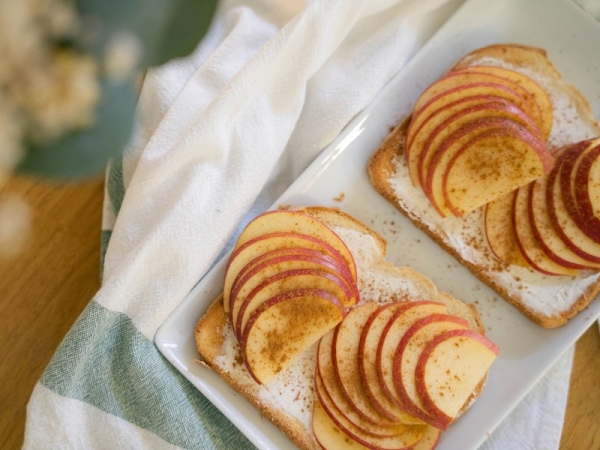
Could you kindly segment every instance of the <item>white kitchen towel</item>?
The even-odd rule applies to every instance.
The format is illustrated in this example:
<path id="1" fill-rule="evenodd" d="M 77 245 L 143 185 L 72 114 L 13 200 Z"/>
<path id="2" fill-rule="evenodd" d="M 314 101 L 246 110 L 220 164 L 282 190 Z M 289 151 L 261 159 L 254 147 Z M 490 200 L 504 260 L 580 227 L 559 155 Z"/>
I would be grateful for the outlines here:
<path id="1" fill-rule="evenodd" d="M 460 4 L 463 0 L 288 0 L 228 0 L 221 3 L 218 14 L 206 37 L 192 55 L 148 72 L 140 97 L 135 133 L 122 158 L 113 162 L 108 173 L 103 237 L 108 246 L 103 263 L 103 285 L 64 340 L 35 389 L 28 407 L 25 448 L 193 448 L 210 449 L 253 448 L 249 441 L 159 354 L 152 340 L 157 329 L 210 267 L 246 218 L 266 209 L 358 112 L 362 110 Z M 554 449 L 558 447 L 571 362 L 569 354 L 562 360 L 558 376 L 551 372 L 522 406 L 518 420 L 530 425 L 519 430 L 519 448 Z M 505 449 L 514 429 L 500 429 L 486 448 Z M 558 425 L 539 447 L 538 432 L 547 422 Z"/>

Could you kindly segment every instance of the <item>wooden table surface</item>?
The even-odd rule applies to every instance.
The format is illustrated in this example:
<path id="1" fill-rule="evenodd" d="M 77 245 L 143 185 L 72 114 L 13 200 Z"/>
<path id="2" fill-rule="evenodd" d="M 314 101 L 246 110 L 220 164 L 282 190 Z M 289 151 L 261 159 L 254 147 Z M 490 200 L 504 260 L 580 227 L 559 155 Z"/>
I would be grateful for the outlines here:
<path id="1" fill-rule="evenodd" d="M 22 446 L 27 403 L 36 382 L 65 334 L 99 287 L 99 261 L 101 210 L 104 183 L 99 179 L 77 184 L 56 184 L 18 176 L 10 181 L 0 196 L 15 192 L 25 198 L 32 210 L 32 222 L 27 247 L 15 257 L 0 257 L 0 355 L 0 449 L 16 449 Z M 577 343 L 565 422 L 560 448 L 566 450 L 600 449 L 600 337 L 597 326 L 592 326 Z"/>

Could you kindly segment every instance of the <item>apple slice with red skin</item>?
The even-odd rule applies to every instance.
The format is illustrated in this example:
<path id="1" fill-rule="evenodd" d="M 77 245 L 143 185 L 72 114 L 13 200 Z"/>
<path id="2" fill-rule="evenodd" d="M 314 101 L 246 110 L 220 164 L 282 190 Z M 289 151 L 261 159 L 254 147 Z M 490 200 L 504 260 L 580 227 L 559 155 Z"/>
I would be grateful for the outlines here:
<path id="1" fill-rule="evenodd" d="M 315 252 L 315 255 L 299 254 L 291 254 L 272 259 L 267 260 L 255 265 L 249 270 L 244 270 L 238 274 L 231 287 L 230 296 L 230 310 L 237 297 L 246 295 L 259 284 L 266 279 L 282 271 L 301 269 L 318 269 L 335 275 L 343 281 L 350 294 L 345 305 L 350 306 L 356 304 L 358 293 L 357 285 L 353 281 L 349 271 L 344 263 L 322 254 Z"/>
<path id="2" fill-rule="evenodd" d="M 453 71 L 440 78 L 426 89 L 415 103 L 414 110 L 418 111 L 430 100 L 438 95 L 455 88 L 476 84 L 485 84 L 501 86 L 512 91 L 516 95 L 514 103 L 516 104 L 530 116 L 539 118 L 539 112 L 537 108 L 537 104 L 533 101 L 529 92 L 517 84 L 505 78 L 495 76 L 491 74 L 469 72 L 460 70 L 461 71 Z"/>
<path id="3" fill-rule="evenodd" d="M 553 122 L 553 106 L 547 93 L 539 84 L 529 77 L 521 73 L 511 69 L 494 66 L 487 66 L 479 65 L 477 66 L 471 66 L 459 70 L 464 73 L 483 73 L 507 79 L 524 89 L 527 93 L 526 98 L 532 105 L 532 111 L 537 108 L 537 114 L 539 118 L 538 126 L 545 140 L 547 140 L 550 134 Z M 452 71 L 453 74 L 458 71 Z M 533 117 L 537 116 L 534 113 Z"/>
<path id="4" fill-rule="evenodd" d="M 352 439 L 339 428 L 325 411 L 318 399 L 315 399 L 313 408 L 312 421 L 312 430 L 318 444 L 325 450 L 336 450 L 340 449 L 357 450 L 364 450 L 368 448 Z"/>
<path id="5" fill-rule="evenodd" d="M 472 121 L 457 130 L 444 141 L 432 154 L 427 170 L 423 184 L 423 190 L 430 200 L 432 205 L 442 217 L 453 215 L 452 210 L 447 207 L 445 200 L 443 183 L 445 175 L 451 162 L 456 154 L 462 150 L 464 146 L 470 143 L 471 141 L 484 133 L 492 134 L 497 132 L 502 133 L 507 129 L 512 129 L 519 134 L 523 129 L 520 125 L 513 121 L 500 117 L 489 117 Z"/>
<path id="6" fill-rule="evenodd" d="M 431 415 L 435 417 L 438 424 L 446 425 L 441 430 L 446 430 L 479 384 L 485 377 L 490 367 L 498 355 L 498 347 L 486 337 L 470 329 L 449 330 L 440 334 L 427 344 L 420 356 L 416 368 L 415 375 L 418 393 L 423 403 Z"/>
<path id="7" fill-rule="evenodd" d="M 369 448 L 352 439 L 337 426 L 326 412 L 318 399 L 315 399 L 313 408 L 312 423 L 313 433 L 319 445 L 325 450 L 364 450 Z M 441 431 L 433 427 L 427 427 L 422 437 L 417 444 L 416 443 L 410 450 L 431 450 L 435 449 L 439 441 L 441 435 Z"/>
<path id="8" fill-rule="evenodd" d="M 411 304 L 410 302 L 393 302 L 381 306 L 373 312 L 365 324 L 360 336 L 358 352 L 358 359 L 359 371 L 363 385 L 368 396 L 375 407 L 385 417 L 391 420 L 406 423 L 423 424 L 423 421 L 408 414 L 404 410 L 400 408 L 400 405 L 389 397 L 379 382 L 379 377 L 377 367 L 377 349 L 384 329 L 386 325 L 396 312 L 409 308 Z"/>
<path id="9" fill-rule="evenodd" d="M 405 143 L 405 148 L 411 147 L 415 135 L 419 134 L 420 129 L 434 117 L 444 111 L 456 113 L 473 106 L 484 103 L 508 101 L 500 97 L 489 95 L 469 95 L 469 89 L 459 89 L 451 95 L 444 93 L 433 98 L 429 101 L 420 109 L 414 112 L 406 132 Z"/>
<path id="10" fill-rule="evenodd" d="M 600 262 L 600 243 L 596 242 L 583 232 L 579 225 L 569 213 L 563 199 L 563 194 L 561 184 L 562 173 L 561 166 L 564 160 L 562 153 L 557 160 L 557 170 L 553 170 L 548 177 L 546 198 L 548 212 L 552 223 L 558 234 L 565 244 L 576 254 L 580 257 L 595 264 Z"/>
<path id="11" fill-rule="evenodd" d="M 338 298 L 345 308 L 349 297 L 351 293 L 346 287 L 343 281 L 334 274 L 317 269 L 293 269 L 277 273 L 269 278 L 265 279 L 252 290 L 247 296 L 239 297 L 239 301 L 234 303 L 231 313 L 231 322 L 236 336 L 240 339 L 251 316 L 261 304 L 273 297 L 288 291 L 303 289 L 315 289 L 328 292 Z"/>
<path id="12" fill-rule="evenodd" d="M 285 368 L 298 355 L 342 321 L 345 315 L 345 308 L 337 297 L 327 292 L 314 289 L 300 289 L 280 294 L 262 303 L 249 319 L 239 343 L 246 366 L 251 376 L 260 384 L 266 383 L 275 375 Z"/>
<path id="13" fill-rule="evenodd" d="M 499 260 L 509 264 L 516 265 L 527 268 L 531 267 L 523 255 L 516 241 L 513 224 L 512 215 L 514 200 L 517 191 L 515 190 L 505 195 L 486 204 L 484 216 L 486 239 L 491 251 Z"/>
<path id="14" fill-rule="evenodd" d="M 535 235 L 531 224 L 529 211 L 530 207 L 530 198 L 533 185 L 529 184 L 518 189 L 514 200 L 513 209 L 513 227 L 515 231 L 515 236 L 517 244 L 523 255 L 533 269 L 543 274 L 555 276 L 561 275 L 570 276 L 576 276 L 579 272 L 575 269 L 566 267 L 553 261 L 545 252 Z"/>
<path id="15" fill-rule="evenodd" d="M 290 210 L 272 210 L 259 215 L 249 222 L 240 235 L 233 250 L 234 251 L 253 239 L 263 235 L 281 232 L 290 232 L 314 237 L 322 240 L 335 249 L 343 258 L 347 262 L 354 279 L 356 280 L 356 267 L 351 253 L 346 245 L 340 237 L 328 226 L 322 222 L 306 214 Z"/>
<path id="16" fill-rule="evenodd" d="M 445 305 L 440 303 L 429 301 L 417 301 L 410 302 L 408 307 L 398 311 L 392 316 L 385 326 L 380 336 L 379 343 L 377 347 L 376 360 L 377 373 L 379 382 L 385 394 L 398 404 L 401 409 L 427 423 L 431 423 L 431 419 L 428 414 L 414 410 L 408 411 L 406 407 L 397 394 L 394 384 L 394 378 L 393 361 L 400 342 L 407 330 L 416 322 L 424 317 L 433 314 L 443 314 L 447 313 L 447 309 Z"/>
<path id="17" fill-rule="evenodd" d="M 489 85 L 479 83 L 465 86 L 460 86 L 441 93 L 431 99 L 418 110 L 414 110 L 406 133 L 405 148 L 406 158 L 409 163 L 409 173 L 416 175 L 416 179 L 412 180 L 418 187 L 418 174 L 416 168 L 418 161 L 418 154 L 415 158 L 411 153 L 411 149 L 415 134 L 419 132 L 423 124 L 433 112 L 441 110 L 453 104 L 459 105 L 464 100 L 475 98 L 479 100 L 475 104 L 481 103 L 493 100 L 505 100 L 514 103 L 513 99 L 519 99 L 519 97 L 514 91 L 507 89 L 496 89 L 496 95 L 491 95 Z M 422 148 L 422 143 L 416 147 Z"/>
<path id="18" fill-rule="evenodd" d="M 437 446 L 440 440 L 442 432 L 438 429 L 432 426 L 428 426 L 425 431 L 424 435 L 421 439 L 411 450 L 434 450 Z"/>
<path id="19" fill-rule="evenodd" d="M 404 449 L 409 450 L 423 438 L 427 427 L 424 425 L 398 425 L 396 428 L 396 434 L 391 436 L 379 437 L 366 432 L 361 428 L 352 423 L 337 407 L 328 394 L 324 386 L 322 377 L 318 370 L 315 373 L 315 392 L 319 402 L 328 416 L 341 431 L 353 440 L 366 447 L 373 450 L 400 450 Z"/>
<path id="20" fill-rule="evenodd" d="M 484 95 L 499 98 L 512 104 L 519 106 L 523 103 L 523 98 L 513 90 L 501 84 L 493 83 L 474 83 L 463 86 L 459 86 L 444 92 L 429 100 L 439 102 L 439 97 L 448 96 L 449 100 L 475 95 Z M 412 182 L 416 186 L 420 186 L 418 165 L 421 151 L 429 133 L 435 127 L 431 119 L 426 126 L 419 127 L 418 134 L 415 126 L 415 132 L 411 136 L 410 145 L 405 145 L 405 150 L 408 167 Z M 413 114 L 418 115 L 420 109 L 415 107 Z M 417 133 L 420 137 L 416 137 Z"/>
<path id="21" fill-rule="evenodd" d="M 511 102 L 501 97 L 490 95 L 458 96 L 464 91 L 463 95 L 471 91 L 471 89 L 459 89 L 457 93 L 452 93 L 452 95 L 444 95 L 445 93 L 433 99 L 417 112 L 414 113 L 407 129 L 405 141 L 405 150 L 410 172 L 414 172 L 420 185 L 419 166 L 422 152 L 432 131 L 441 123 L 447 120 L 452 116 L 466 110 L 485 104 L 501 104 L 505 103 L 517 106 Z M 448 101 L 448 97 L 457 99 L 451 102 Z"/>
<path id="22" fill-rule="evenodd" d="M 600 268 L 600 264 L 591 263 L 575 254 L 563 241 L 558 234 L 551 221 L 548 211 L 546 198 L 548 177 L 544 176 L 534 181 L 530 188 L 528 211 L 533 234 L 545 254 L 553 261 L 557 264 L 566 268 L 581 270 L 588 270 Z"/>
<path id="23" fill-rule="evenodd" d="M 323 336 L 319 343 L 317 355 L 316 374 L 314 379 L 319 380 L 322 389 L 317 393 L 322 404 L 326 411 L 340 417 L 342 427 L 353 436 L 353 430 L 358 429 L 363 433 L 372 437 L 381 438 L 393 437 L 405 431 L 407 425 L 397 422 L 384 425 L 377 424 L 371 420 L 367 420 L 347 399 L 339 383 L 335 370 L 335 363 L 332 357 L 333 347 L 334 332 L 332 331 Z M 349 429 L 345 424 L 346 422 L 352 426 Z M 326 398 L 323 398 L 323 394 L 326 394 Z"/>
<path id="24" fill-rule="evenodd" d="M 236 327 L 239 308 L 249 293 L 266 280 L 280 273 L 293 270 L 312 269 L 319 270 L 332 274 L 344 284 L 345 296 L 340 298 L 348 308 L 357 302 L 358 290 L 345 264 L 325 255 L 314 252 L 314 255 L 302 254 L 290 254 L 266 260 L 259 264 L 254 264 L 251 270 L 242 270 L 232 284 L 229 302 L 230 303 L 229 312 L 232 325 Z"/>
<path id="25" fill-rule="evenodd" d="M 337 250 L 326 242 L 321 239 L 310 236 L 295 233 L 285 232 L 278 232 L 259 236 L 254 238 L 242 245 L 232 252 L 228 260 L 224 279 L 223 296 L 223 304 L 226 313 L 229 313 L 231 288 L 238 274 L 252 261 L 256 258 L 267 253 L 275 250 L 295 248 L 304 248 L 314 250 L 328 255 L 340 261 L 346 261 Z"/>
<path id="26" fill-rule="evenodd" d="M 586 154 L 579 167 L 577 177 L 579 182 L 575 182 L 576 190 L 576 198 L 577 198 L 581 216 L 585 219 L 587 218 L 594 219 L 596 226 L 600 220 L 600 144 Z M 584 191 L 583 186 L 587 185 L 588 189 Z"/>
<path id="27" fill-rule="evenodd" d="M 402 338 L 393 357 L 393 378 L 395 390 L 403 405 L 409 413 L 419 417 L 430 417 L 417 392 L 415 377 L 415 369 L 421 353 L 427 344 L 438 335 L 445 331 L 457 329 L 468 329 L 468 322 L 464 319 L 456 316 L 445 314 L 431 314 L 415 322 L 406 332 Z M 427 422 L 434 427 L 439 428 L 434 419 Z"/>
<path id="28" fill-rule="evenodd" d="M 443 176 L 442 186 L 446 204 L 455 216 L 461 216 L 532 181 L 550 171 L 553 165 L 553 157 L 542 142 L 526 130 L 517 131 L 511 128 L 498 132 L 483 133 L 462 147 L 452 158 Z"/>
<path id="29" fill-rule="evenodd" d="M 348 313 L 344 320 L 335 330 L 332 341 L 332 357 L 335 374 L 341 391 L 353 408 L 366 420 L 379 425 L 388 426 L 398 422 L 390 419 L 382 414 L 372 403 L 363 384 L 359 370 L 358 355 L 360 337 L 366 323 L 373 312 L 379 308 L 379 304 L 375 302 L 369 302 L 355 308 Z"/>
<path id="30" fill-rule="evenodd" d="M 505 119 L 509 122 L 513 122 L 527 129 L 530 133 L 541 141 L 541 136 L 536 126 L 529 116 L 522 109 L 511 103 L 503 100 L 499 101 L 479 104 L 458 112 L 451 113 L 444 119 L 442 116 L 441 121 L 431 120 L 435 123 L 439 123 L 434 129 L 429 132 L 419 156 L 418 167 L 419 180 L 422 186 L 425 182 L 432 158 L 439 150 L 442 145 L 455 133 L 463 127 L 468 126 L 475 121 L 491 118 L 500 118 Z M 473 130 L 469 127 L 469 131 Z"/>
<path id="31" fill-rule="evenodd" d="M 557 160 L 560 172 L 560 180 L 562 199 L 565 208 L 575 223 L 581 230 L 585 234 L 591 239 L 595 241 L 600 241 L 600 232 L 597 228 L 598 223 L 593 224 L 594 220 L 589 221 L 590 217 L 584 219 L 580 205 L 576 197 L 576 191 L 583 193 L 587 193 L 588 187 L 587 182 L 578 177 L 579 169 L 580 165 L 586 154 L 596 146 L 600 139 L 588 141 L 581 141 L 563 148 L 560 152 Z"/>
<path id="32" fill-rule="evenodd" d="M 237 275 L 231 286 L 231 293 L 236 289 L 236 284 L 246 276 L 246 275 L 260 265 L 264 268 L 267 263 L 275 263 L 295 258 L 300 259 L 304 258 L 308 260 L 313 259 L 323 263 L 323 265 L 340 274 L 343 278 L 348 280 L 348 284 L 355 286 L 355 282 L 351 274 L 348 266 L 346 262 L 333 257 L 320 251 L 308 248 L 296 247 L 284 248 L 274 250 L 260 255 L 248 263 Z"/>
<path id="33" fill-rule="evenodd" d="M 565 160 L 561 169 L 561 183 L 563 194 L 563 200 L 568 211 L 585 234 L 596 242 L 600 242 L 600 139 L 595 139 L 587 149 L 582 152 L 571 172 L 570 178 L 567 174 L 569 170 L 569 161 Z M 576 208 L 575 212 L 572 207 L 573 203 Z"/>

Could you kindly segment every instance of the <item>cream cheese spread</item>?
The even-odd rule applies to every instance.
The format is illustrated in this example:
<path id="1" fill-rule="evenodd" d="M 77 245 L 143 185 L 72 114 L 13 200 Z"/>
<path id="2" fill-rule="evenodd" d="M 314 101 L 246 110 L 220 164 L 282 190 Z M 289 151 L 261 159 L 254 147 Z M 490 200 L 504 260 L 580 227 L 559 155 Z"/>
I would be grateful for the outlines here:
<path id="1" fill-rule="evenodd" d="M 443 242 L 457 252 L 464 260 L 481 268 L 481 272 L 499 285 L 504 287 L 510 296 L 519 299 L 528 308 L 534 312 L 548 317 L 557 316 L 569 310 L 583 293 L 600 279 L 600 272 L 582 272 L 578 277 L 554 276 L 547 276 L 535 271 L 517 266 L 500 265 L 490 251 L 485 240 L 483 208 L 478 209 L 460 218 L 442 218 L 431 205 L 421 188 L 414 187 L 410 178 L 405 158 L 401 156 L 395 160 L 395 174 L 388 180 L 402 208 L 410 217 L 423 224 L 434 234 L 440 237 Z M 508 68 L 520 72 L 537 82 L 548 94 L 554 109 L 553 125 L 548 142 L 549 146 L 553 151 L 565 145 L 596 136 L 599 132 L 594 123 L 581 120 L 576 107 L 571 100 L 572 87 L 563 82 L 552 81 L 541 76 L 534 71 L 508 64 L 498 59 L 486 57 L 470 63 Z"/>
<path id="2" fill-rule="evenodd" d="M 308 430 L 312 429 L 312 412 L 315 393 L 313 383 L 318 342 L 312 346 L 292 361 L 293 362 L 264 385 L 258 385 L 249 375 L 240 358 L 239 344 L 228 321 L 223 331 L 224 339 L 221 354 L 216 360 L 217 365 L 226 372 L 240 380 L 244 380 L 244 385 L 255 392 L 258 399 L 264 404 L 271 405 L 283 411 L 288 415 L 296 419 Z M 348 228 L 332 227 L 333 231 L 344 241 L 353 256 L 357 267 L 358 283 L 361 304 L 367 301 L 376 301 L 380 303 L 386 303 L 392 300 L 423 298 L 430 298 L 438 292 L 429 280 L 411 269 L 394 267 L 385 261 L 380 248 L 373 237 Z"/>

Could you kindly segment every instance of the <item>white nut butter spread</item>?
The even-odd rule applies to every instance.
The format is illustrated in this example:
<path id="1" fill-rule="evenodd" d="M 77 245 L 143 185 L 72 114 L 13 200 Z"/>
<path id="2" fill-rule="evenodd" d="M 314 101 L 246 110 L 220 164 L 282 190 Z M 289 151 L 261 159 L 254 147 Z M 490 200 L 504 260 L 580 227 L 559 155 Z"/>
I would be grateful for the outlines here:
<path id="1" fill-rule="evenodd" d="M 590 285 L 597 283 L 600 274 L 596 272 L 583 272 L 579 277 L 547 276 L 525 268 L 500 264 L 489 251 L 485 238 L 483 208 L 478 209 L 460 218 L 441 218 L 431 205 L 421 188 L 416 188 L 412 185 L 404 156 L 396 158 L 395 165 L 396 170 L 389 181 L 402 208 L 413 218 L 422 223 L 454 250 L 466 261 L 480 267 L 482 272 L 499 285 L 505 287 L 510 296 L 520 298 L 523 304 L 534 312 L 546 316 L 555 316 L 567 311 Z M 573 88 L 562 81 L 546 79 L 533 71 L 508 64 L 503 61 L 488 57 L 472 61 L 471 65 L 483 65 L 503 67 L 520 72 L 537 82 L 548 94 L 554 109 L 553 124 L 548 143 L 550 150 L 554 151 L 565 145 L 600 135 L 595 124 L 581 119 L 577 109 L 571 99 Z"/>
<path id="2" fill-rule="evenodd" d="M 482 209 L 476 210 L 462 218 L 440 218 L 421 190 L 412 185 L 404 158 L 396 159 L 396 172 L 389 181 L 407 214 L 417 218 L 454 249 L 467 261 L 482 267 L 483 271 L 500 284 L 507 287 L 510 294 L 518 294 L 529 308 L 545 315 L 557 314 L 569 308 L 575 300 L 590 285 L 597 282 L 600 274 L 588 273 L 577 278 L 545 276 L 520 267 L 503 265 L 501 271 L 497 261 L 491 256 L 485 241 Z M 223 329 L 224 339 L 221 355 L 216 361 L 220 368 L 243 381 L 247 388 L 254 391 L 260 402 L 284 411 L 308 430 L 312 429 L 311 423 L 314 394 L 313 382 L 316 358 L 317 343 L 313 345 L 265 385 L 258 385 L 249 375 L 240 359 L 239 346 L 228 321 Z M 427 298 L 435 288 L 429 283 L 419 283 L 411 276 L 401 277 L 402 270 L 391 270 L 388 264 L 384 263 L 380 248 L 372 237 L 350 229 L 334 227 L 334 231 L 342 238 L 350 250 L 356 262 L 361 303 L 371 300 L 386 303 L 393 299 Z M 476 62 L 518 70 L 538 82 L 549 94 L 555 110 L 552 132 L 549 139 L 550 148 L 556 149 L 568 143 L 595 136 L 598 132 L 592 125 L 578 120 L 578 112 L 571 102 L 567 93 L 530 71 L 508 65 L 499 60 L 487 58 Z"/>
<path id="3" fill-rule="evenodd" d="M 228 321 L 223 331 L 225 337 L 221 353 L 216 362 L 222 369 L 239 379 L 243 379 L 248 388 L 253 389 L 262 403 L 273 405 L 299 421 L 307 430 L 311 430 L 312 413 L 314 397 L 313 383 L 316 360 L 317 343 L 312 346 L 266 384 L 261 386 L 251 378 L 243 364 L 239 361 L 240 355 L 239 346 Z M 388 264 L 382 262 L 383 256 L 373 237 L 350 229 L 335 227 L 333 229 L 347 245 L 356 263 L 360 296 L 360 304 L 370 300 L 386 303 L 392 300 L 427 297 L 432 290 L 427 279 L 423 284 L 416 282 L 415 273 L 409 268 L 410 276 L 406 277 L 401 276 L 403 269 L 391 270 Z"/>

